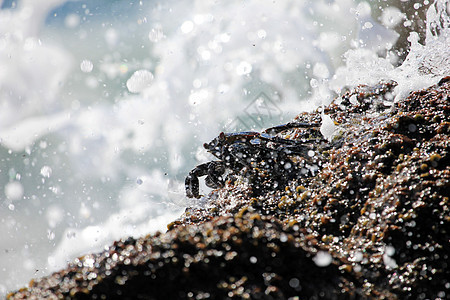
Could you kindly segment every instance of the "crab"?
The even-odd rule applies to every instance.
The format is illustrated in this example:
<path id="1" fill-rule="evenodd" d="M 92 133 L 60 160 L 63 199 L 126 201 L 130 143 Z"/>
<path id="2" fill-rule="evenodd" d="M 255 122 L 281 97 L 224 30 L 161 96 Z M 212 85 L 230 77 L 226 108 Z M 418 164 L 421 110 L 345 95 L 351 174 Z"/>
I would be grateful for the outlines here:
<path id="1" fill-rule="evenodd" d="M 287 129 L 305 127 L 318 127 L 320 124 L 310 123 L 297 123 L 293 122 L 267 129 L 261 133 L 252 131 L 233 133 L 222 133 L 210 142 L 203 145 L 206 150 L 220 160 L 202 163 L 190 171 L 185 181 L 186 195 L 190 198 L 199 198 L 199 177 L 206 176 L 205 183 L 208 187 L 215 189 L 223 187 L 227 178 L 234 174 L 241 174 L 253 180 L 256 190 L 263 190 L 269 177 L 276 186 L 280 186 L 288 180 L 303 176 L 310 171 L 304 168 L 300 169 L 294 157 L 310 158 L 307 152 L 314 148 L 314 143 L 307 139 L 299 140 L 290 140 L 274 135 Z"/>

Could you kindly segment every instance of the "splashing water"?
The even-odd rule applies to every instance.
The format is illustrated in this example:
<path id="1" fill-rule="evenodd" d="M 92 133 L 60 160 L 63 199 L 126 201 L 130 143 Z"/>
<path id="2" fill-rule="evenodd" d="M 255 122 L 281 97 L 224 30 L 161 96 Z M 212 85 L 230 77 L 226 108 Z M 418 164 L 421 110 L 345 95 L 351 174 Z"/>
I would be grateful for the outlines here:
<path id="1" fill-rule="evenodd" d="M 398 82 L 399 85 L 395 88 L 396 98 L 406 97 L 408 93 L 414 90 L 418 90 L 437 83 L 442 76 L 450 75 L 450 19 L 449 15 L 450 7 L 450 2 L 447 0 L 437 0 L 430 7 L 427 12 L 427 23 L 425 45 L 421 45 L 418 41 L 419 37 L 417 33 L 413 32 L 410 35 L 409 40 L 411 44 L 410 51 L 402 66 L 392 72 L 392 79 Z"/>
<path id="2" fill-rule="evenodd" d="M 410 92 L 424 88 L 437 83 L 443 76 L 450 75 L 450 20 L 449 16 L 450 4 L 449 0 L 436 0 L 429 8 L 427 12 L 425 45 L 419 44 L 419 35 L 415 32 L 411 32 L 409 37 L 410 47 L 409 53 L 402 65 L 396 68 L 392 65 L 390 57 L 383 58 L 366 49 L 354 49 L 347 51 L 344 55 L 346 59 L 346 66 L 338 69 L 330 85 L 331 88 L 338 92 L 344 86 L 353 87 L 360 84 L 367 84 L 372 85 L 382 80 L 392 80 L 397 82 L 398 84 L 394 91 L 396 100 L 406 97 Z"/>
<path id="3" fill-rule="evenodd" d="M 398 81 L 397 97 L 435 82 L 449 71 L 448 1 L 436 1 L 428 11 L 425 45 L 419 45 L 416 33 L 410 35 L 411 51 L 402 66 L 394 68 L 391 56 L 381 57 L 378 53 L 389 53 L 399 35 L 390 28 L 403 19 L 396 10 L 388 10 L 383 22 L 390 25 L 385 27 L 372 18 L 370 5 L 349 0 L 325 1 L 283 1 L 279 3 L 255 1 L 228 1 L 220 5 L 198 0 L 188 4 L 181 1 L 166 1 L 162 4 L 97 0 L 101 4 L 66 3 L 62 9 L 54 10 L 67 1 L 21 0 L 15 8 L 0 10 L 0 190 L 0 237 L 3 247 L 0 256 L 3 267 L 0 271 L 0 293 L 25 285 L 26 281 L 64 266 L 67 261 L 86 252 L 99 250 L 116 239 L 130 235 L 137 236 L 164 229 L 166 224 L 180 215 L 186 205 L 194 205 L 184 197 L 183 179 L 188 170 L 209 156 L 199 147 L 223 130 L 257 130 L 289 120 L 299 112 L 327 104 L 342 87 L 390 79 Z M 98 16 L 96 11 L 103 10 L 107 17 Z M 331 137 L 333 127 L 324 128 Z"/>

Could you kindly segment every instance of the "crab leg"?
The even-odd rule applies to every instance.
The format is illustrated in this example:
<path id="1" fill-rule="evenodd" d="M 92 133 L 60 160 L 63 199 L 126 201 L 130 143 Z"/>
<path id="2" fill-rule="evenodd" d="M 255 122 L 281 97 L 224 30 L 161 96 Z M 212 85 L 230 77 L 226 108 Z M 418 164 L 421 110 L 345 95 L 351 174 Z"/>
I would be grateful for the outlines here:
<path id="1" fill-rule="evenodd" d="M 318 127 L 321 125 L 316 123 L 296 122 L 290 122 L 288 123 L 272 127 L 267 129 L 262 132 L 264 133 L 275 134 L 284 130 L 294 128 L 301 128 Z"/>

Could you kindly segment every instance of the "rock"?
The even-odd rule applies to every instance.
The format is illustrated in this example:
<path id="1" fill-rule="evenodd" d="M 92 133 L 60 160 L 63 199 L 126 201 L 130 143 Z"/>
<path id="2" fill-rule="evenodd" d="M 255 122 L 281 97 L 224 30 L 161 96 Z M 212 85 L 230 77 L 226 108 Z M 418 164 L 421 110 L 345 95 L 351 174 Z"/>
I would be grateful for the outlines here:
<path id="1" fill-rule="evenodd" d="M 336 99 L 323 113 L 333 120 L 337 129 L 328 147 L 319 147 L 315 153 L 317 172 L 308 177 L 291 180 L 287 186 L 259 193 L 252 189 L 253 182 L 238 174 L 228 179 L 224 187 L 211 192 L 208 203 L 202 208 L 188 208 L 180 218 L 169 225 L 169 232 L 118 241 L 101 253 L 79 257 L 65 269 L 43 278 L 32 280 L 28 287 L 8 295 L 9 299 L 35 298 L 106 299 L 342 299 L 419 299 L 450 298 L 450 267 L 448 263 L 450 250 L 449 215 L 450 175 L 449 159 L 450 141 L 450 76 L 430 88 L 412 93 L 395 104 L 391 93 L 396 83 L 382 83 L 374 87 L 362 86 Z M 299 140 L 307 136 L 303 128 L 288 128 L 277 134 L 286 139 Z M 322 111 L 298 114 L 295 122 L 320 123 Z"/>

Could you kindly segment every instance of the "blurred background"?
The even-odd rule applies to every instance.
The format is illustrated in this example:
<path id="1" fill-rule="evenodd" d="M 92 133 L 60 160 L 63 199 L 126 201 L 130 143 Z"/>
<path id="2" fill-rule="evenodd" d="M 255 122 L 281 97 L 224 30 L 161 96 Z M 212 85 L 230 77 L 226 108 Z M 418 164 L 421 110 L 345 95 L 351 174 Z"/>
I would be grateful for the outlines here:
<path id="1" fill-rule="evenodd" d="M 131 235 L 136 237 L 160 230 L 182 213 L 187 205 L 202 205 L 184 195 L 184 178 L 191 168 L 212 158 L 200 146 L 224 131 L 261 130 L 270 126 L 288 122 L 300 112 L 314 109 L 331 101 L 347 84 L 339 70 L 345 65 L 345 52 L 350 49 L 364 49 L 366 55 L 385 58 L 390 67 L 398 66 L 406 56 L 408 47 L 407 35 L 410 31 L 425 32 L 424 17 L 429 1 L 286 0 L 282 1 L 174 1 L 97 0 L 81 1 L 49 0 L 0 0 L 0 295 L 25 285 L 32 277 L 40 277 L 65 266 L 68 261 L 84 253 L 100 250 L 117 239 Z"/>

